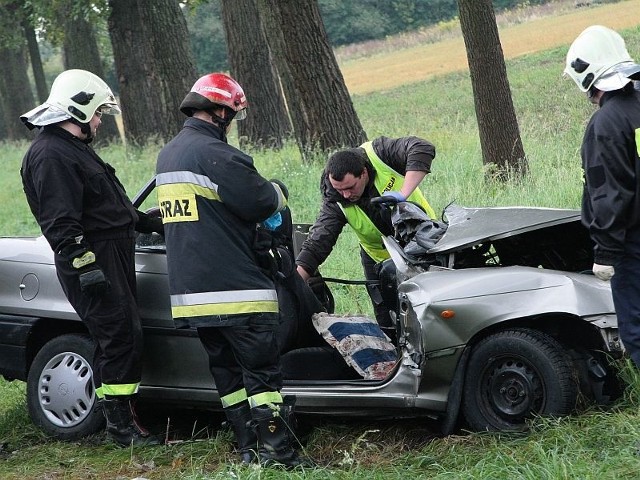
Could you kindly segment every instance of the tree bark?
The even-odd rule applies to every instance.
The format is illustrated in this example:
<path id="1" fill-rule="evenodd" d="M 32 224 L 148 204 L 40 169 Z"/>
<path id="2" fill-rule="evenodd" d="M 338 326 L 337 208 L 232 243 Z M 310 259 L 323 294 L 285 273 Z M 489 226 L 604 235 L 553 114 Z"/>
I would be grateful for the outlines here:
<path id="1" fill-rule="evenodd" d="M 268 0 L 257 0 L 257 4 L 263 31 L 268 32 L 267 39 L 269 47 L 284 95 L 295 139 L 304 161 L 312 159 L 308 155 L 310 148 L 309 142 L 310 128 L 302 99 L 299 92 L 295 86 L 294 80 L 284 54 L 286 47 L 286 41 L 280 24 L 279 13 L 271 8 Z"/>
<path id="2" fill-rule="evenodd" d="M 261 26 L 256 4 L 256 0 L 221 0 L 221 10 L 225 31 L 231 75 L 242 85 L 249 103 L 248 115 L 246 119 L 237 123 L 238 132 L 241 146 L 248 144 L 261 148 L 282 148 L 283 139 L 291 134 L 291 125 L 286 108 L 282 91 L 264 32 Z"/>
<path id="3" fill-rule="evenodd" d="M 0 68 L 0 115 L 4 119 L 0 124 L 0 139 L 18 140 L 32 138 L 32 135 L 19 119 L 19 116 L 33 108 L 35 104 L 28 76 L 28 71 L 25 30 L 15 25 L 22 26 L 26 17 L 23 7 L 23 2 L 17 1 L 5 1 L 0 3 L 0 59 L 2 59 L 2 68 Z"/>
<path id="4" fill-rule="evenodd" d="M 33 25 L 29 21 L 25 20 L 23 22 L 23 27 L 26 37 L 29 56 L 39 102 L 41 103 L 45 102 L 48 96 L 48 89 L 46 81 L 41 57 L 35 32 Z"/>
<path id="5" fill-rule="evenodd" d="M 487 175 L 501 180 L 524 177 L 529 169 L 520 134 L 510 89 L 494 11 L 491 0 L 458 0 L 461 27 L 466 48 L 482 151 L 483 163 L 488 166 Z"/>
<path id="6" fill-rule="evenodd" d="M 316 0 L 258 0 L 258 5 L 272 53 L 281 78 L 298 145 L 305 159 L 313 158 L 311 153 L 318 150 L 322 152 L 346 146 L 358 145 L 366 140 L 366 135 L 361 125 L 326 34 Z"/>
<path id="7" fill-rule="evenodd" d="M 142 145 L 155 138 L 168 141 L 181 129 L 185 117 L 179 110 L 179 105 L 197 78 L 197 74 L 190 47 L 186 21 L 178 2 L 174 0 L 155 0 L 151 2 L 143 0 L 108 0 L 111 11 L 109 18 L 109 30 L 114 52 L 114 58 L 119 85 L 125 135 L 128 141 Z"/>
<path id="8" fill-rule="evenodd" d="M 26 47 L 22 46 L 0 47 L 0 56 L 3 60 L 2 72 L 0 76 L 0 95 L 2 112 L 4 119 L 4 130 L 6 137 L 11 140 L 30 139 L 34 136 L 23 124 L 19 119 L 20 115 L 30 110 L 36 105 L 31 89 L 27 72 L 28 68 L 26 57 Z"/>

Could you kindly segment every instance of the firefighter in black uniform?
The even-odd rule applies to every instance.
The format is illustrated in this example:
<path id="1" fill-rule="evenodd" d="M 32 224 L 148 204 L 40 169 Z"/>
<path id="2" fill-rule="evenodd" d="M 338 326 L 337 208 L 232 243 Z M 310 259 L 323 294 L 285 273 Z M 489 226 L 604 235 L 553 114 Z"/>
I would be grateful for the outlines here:
<path id="1" fill-rule="evenodd" d="M 143 342 L 140 319 L 137 311 L 134 254 L 134 229 L 148 233 L 162 230 L 162 224 L 136 210 L 131 203 L 113 168 L 101 160 L 89 145 L 94 137 L 102 115 L 120 113 L 115 97 L 105 82 L 92 73 L 82 70 L 67 70 L 55 78 L 48 101 L 20 117 L 28 128 L 40 130 L 24 157 L 21 172 L 24 190 L 31 210 L 54 253 L 56 270 L 65 295 L 86 326 L 95 345 L 93 364 L 93 379 L 96 395 L 107 419 L 107 431 L 117 443 L 124 446 L 157 443 L 137 421 L 132 401 L 141 380 L 141 361 Z"/>
<path id="2" fill-rule="evenodd" d="M 265 180 L 254 167 L 253 159 L 227 143 L 226 135 L 233 119 L 245 118 L 247 103 L 244 92 L 235 80 L 225 74 L 213 73 L 199 78 L 179 107 L 188 117 L 181 132 L 160 151 L 157 164 L 158 200 L 165 228 L 172 315 L 178 328 L 195 328 L 210 360 L 210 367 L 224 411 L 234 431 L 242 462 L 280 463 L 289 466 L 301 465 L 301 460 L 293 446 L 293 405 L 284 401 L 281 394 L 282 378 L 275 329 L 278 319 L 278 301 L 274 284 L 259 247 L 265 225 L 276 226 L 287 203 L 285 187 L 281 184 Z"/>
<path id="3" fill-rule="evenodd" d="M 634 80 L 640 80 L 640 67 L 629 55 L 623 38 L 616 32 L 604 26 L 595 25 L 587 28 L 574 40 L 567 54 L 565 72 L 599 109 L 592 116 L 585 131 L 581 151 L 584 180 L 582 204 L 582 220 L 595 244 L 593 272 L 600 280 L 610 281 L 620 336 L 626 350 L 636 365 L 640 367 L 640 118 L 640 92 L 634 86 Z"/>

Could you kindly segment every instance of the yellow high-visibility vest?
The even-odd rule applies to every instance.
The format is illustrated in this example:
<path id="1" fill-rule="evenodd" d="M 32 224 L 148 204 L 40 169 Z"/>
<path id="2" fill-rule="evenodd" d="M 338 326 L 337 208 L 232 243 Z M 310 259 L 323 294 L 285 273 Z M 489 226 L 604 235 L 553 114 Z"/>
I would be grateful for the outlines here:
<path id="1" fill-rule="evenodd" d="M 354 230 L 361 246 L 370 257 L 377 263 L 389 258 L 389 254 L 384 246 L 382 239 L 383 235 L 361 208 L 356 205 L 345 205 L 338 203 L 344 214 L 348 223 Z M 381 195 L 389 191 L 400 191 L 404 182 L 404 177 L 382 161 L 375 152 L 371 142 L 367 142 L 362 145 L 376 173 L 373 184 Z M 436 214 L 420 190 L 417 187 L 407 199 L 421 206 L 430 218 L 435 219 Z"/>

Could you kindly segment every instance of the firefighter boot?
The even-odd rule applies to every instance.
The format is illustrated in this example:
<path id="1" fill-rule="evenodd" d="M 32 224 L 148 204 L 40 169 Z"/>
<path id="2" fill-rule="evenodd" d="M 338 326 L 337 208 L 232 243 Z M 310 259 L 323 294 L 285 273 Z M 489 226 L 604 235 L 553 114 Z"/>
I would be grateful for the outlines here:
<path id="1" fill-rule="evenodd" d="M 295 431 L 295 418 L 293 412 L 293 401 L 287 398 L 287 404 L 264 405 L 252 408 L 251 413 L 253 420 L 253 424 L 257 431 L 260 446 L 259 451 L 260 463 L 265 466 L 280 465 L 290 468 L 299 466 L 310 467 L 314 465 L 310 460 L 299 457 L 294 448 L 294 444 L 299 444 Z"/>
<path id="2" fill-rule="evenodd" d="M 132 401 L 128 396 L 121 398 L 112 398 L 102 400 L 103 409 L 107 424 L 106 429 L 111 438 L 119 445 L 127 447 L 132 445 L 136 446 L 157 445 L 160 443 L 156 438 L 152 437 L 146 429 L 140 425 Z"/>
<path id="3" fill-rule="evenodd" d="M 224 409 L 225 414 L 228 421 L 233 430 L 238 447 L 238 452 L 243 464 L 250 464 L 258 460 L 258 438 L 255 429 L 252 428 L 251 421 L 252 420 L 251 411 L 248 402 L 243 402 L 242 404 Z"/>

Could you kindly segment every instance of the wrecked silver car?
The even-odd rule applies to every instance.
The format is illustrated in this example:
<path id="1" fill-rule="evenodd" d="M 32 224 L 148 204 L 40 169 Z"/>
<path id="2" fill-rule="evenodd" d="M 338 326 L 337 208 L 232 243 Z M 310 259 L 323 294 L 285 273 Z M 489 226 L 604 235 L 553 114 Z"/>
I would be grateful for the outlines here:
<path id="1" fill-rule="evenodd" d="M 587 231 L 580 225 L 579 211 L 528 207 L 482 208 L 447 207 L 442 222 L 431 222 L 412 211 L 409 203 L 394 207 L 398 225 L 396 236 L 384 239 L 392 258 L 380 269 L 380 288 L 396 322 L 396 337 L 391 349 L 394 361 L 381 378 L 365 379 L 337 349 L 325 342 L 290 344 L 281 354 L 285 379 L 284 393 L 297 395 L 297 411 L 302 414 L 430 417 L 437 421 L 446 435 L 461 426 L 475 430 L 521 430 L 536 415 L 567 415 L 577 410 L 580 398 L 607 404 L 620 390 L 611 360 L 622 356 L 609 284 L 591 275 L 592 247 Z M 92 345 L 85 328 L 67 302 L 57 280 L 51 251 L 44 238 L 4 238 L 0 239 L 0 375 L 27 383 L 27 403 L 32 420 L 51 436 L 72 440 L 95 432 L 103 426 L 103 416 L 97 411 L 91 371 Z M 195 332 L 175 329 L 170 312 L 165 252 L 162 236 L 139 236 L 136 254 L 139 308 L 145 333 L 145 354 L 140 399 L 205 409 L 219 408 L 220 403 L 208 367 L 207 358 Z M 156 204 L 153 180 L 134 199 L 135 206 Z M 304 236 L 305 226 L 298 226 L 293 242 Z"/>

